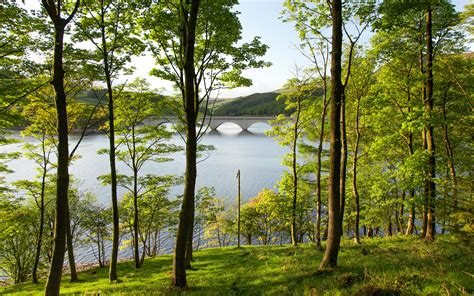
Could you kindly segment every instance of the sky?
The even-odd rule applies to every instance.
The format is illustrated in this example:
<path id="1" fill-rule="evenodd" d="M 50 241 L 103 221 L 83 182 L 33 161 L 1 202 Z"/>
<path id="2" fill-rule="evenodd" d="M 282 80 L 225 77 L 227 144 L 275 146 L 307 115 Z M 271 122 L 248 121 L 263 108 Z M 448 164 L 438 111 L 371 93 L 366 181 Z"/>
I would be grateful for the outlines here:
<path id="1" fill-rule="evenodd" d="M 263 59 L 272 64 L 270 67 L 259 69 L 251 69 L 244 72 L 245 76 L 252 79 L 253 85 L 249 87 L 221 90 L 219 96 L 221 98 L 230 98 L 249 95 L 253 93 L 262 92 L 269 92 L 282 88 L 287 80 L 292 77 L 296 67 L 303 67 L 309 63 L 296 48 L 298 41 L 298 37 L 292 23 L 284 23 L 281 18 L 281 14 L 284 0 L 241 0 L 236 10 L 240 12 L 239 17 L 243 28 L 242 35 L 242 42 L 249 42 L 256 36 L 260 36 L 263 43 L 270 47 Z M 135 77 L 141 77 L 146 78 L 151 82 L 153 87 L 160 90 L 165 94 L 170 94 L 174 93 L 172 83 L 149 76 L 149 72 L 155 65 L 154 59 L 149 55 L 133 58 L 132 65 L 136 68 L 136 72 L 130 77 L 122 77 L 122 81 L 133 79 Z M 451 2 L 455 4 L 457 10 L 461 11 L 471 0 L 455 0 Z M 27 0 L 26 5 L 32 8 L 32 6 L 39 7 L 39 0 Z M 362 39 L 367 41 L 370 37 L 370 32 L 366 32 Z"/>

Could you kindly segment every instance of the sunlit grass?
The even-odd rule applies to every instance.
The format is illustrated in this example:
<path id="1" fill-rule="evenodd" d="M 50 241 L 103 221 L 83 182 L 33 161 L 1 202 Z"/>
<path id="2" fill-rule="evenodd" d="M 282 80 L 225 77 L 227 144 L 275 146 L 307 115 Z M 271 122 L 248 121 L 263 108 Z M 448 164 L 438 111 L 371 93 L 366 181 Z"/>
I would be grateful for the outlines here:
<path id="1" fill-rule="evenodd" d="M 80 273 L 81 283 L 69 283 L 65 275 L 61 288 L 61 293 L 81 295 L 156 295 L 353 295 L 445 295 L 458 295 L 474 293 L 474 266 L 471 240 L 460 241 L 448 236 L 439 236 L 434 244 L 427 244 L 416 238 L 395 237 L 391 238 L 363 240 L 362 245 L 358 246 L 349 241 L 343 242 L 339 258 L 339 268 L 333 272 L 318 272 L 317 268 L 323 254 L 311 244 L 304 244 L 296 248 L 287 245 L 281 246 L 246 246 L 240 249 L 233 247 L 214 249 L 208 249 L 196 252 L 192 270 L 188 271 L 188 283 L 190 288 L 182 293 L 171 288 L 172 255 L 165 255 L 146 260 L 142 268 L 136 270 L 131 262 L 124 262 L 119 265 L 120 282 L 109 284 L 107 278 L 108 268 L 98 268 Z M 31 295 L 42 294 L 44 285 L 44 280 L 38 285 L 24 284 L 2 288 L 1 293 L 23 295 Z"/>

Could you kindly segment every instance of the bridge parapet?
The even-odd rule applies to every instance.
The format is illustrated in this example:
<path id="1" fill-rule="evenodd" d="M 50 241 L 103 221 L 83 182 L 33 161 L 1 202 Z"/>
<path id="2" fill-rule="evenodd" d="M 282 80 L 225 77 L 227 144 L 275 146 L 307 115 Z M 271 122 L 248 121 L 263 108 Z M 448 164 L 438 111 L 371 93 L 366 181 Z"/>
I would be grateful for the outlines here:
<path id="1" fill-rule="evenodd" d="M 265 123 L 269 124 L 269 120 L 273 120 L 276 118 L 273 116 L 213 116 L 209 123 L 209 130 L 215 130 L 221 125 L 228 122 L 233 123 L 237 125 L 244 130 L 248 130 L 250 126 L 256 123 Z M 159 123 L 164 122 L 179 123 L 179 119 L 176 117 L 170 117 L 168 118 L 163 118 L 159 119 L 155 118 L 151 118 L 145 121 L 144 124 L 150 125 Z"/>

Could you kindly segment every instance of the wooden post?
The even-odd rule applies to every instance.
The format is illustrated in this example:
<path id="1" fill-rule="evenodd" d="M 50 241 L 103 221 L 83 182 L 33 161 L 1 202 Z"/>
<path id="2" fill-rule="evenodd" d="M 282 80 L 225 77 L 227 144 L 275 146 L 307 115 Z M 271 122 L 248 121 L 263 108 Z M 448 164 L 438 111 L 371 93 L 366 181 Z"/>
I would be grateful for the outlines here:
<path id="1" fill-rule="evenodd" d="M 237 205 L 237 231 L 237 247 L 240 248 L 240 211 L 241 197 L 240 178 L 240 170 L 238 170 L 237 175 L 238 182 L 238 186 Z"/>

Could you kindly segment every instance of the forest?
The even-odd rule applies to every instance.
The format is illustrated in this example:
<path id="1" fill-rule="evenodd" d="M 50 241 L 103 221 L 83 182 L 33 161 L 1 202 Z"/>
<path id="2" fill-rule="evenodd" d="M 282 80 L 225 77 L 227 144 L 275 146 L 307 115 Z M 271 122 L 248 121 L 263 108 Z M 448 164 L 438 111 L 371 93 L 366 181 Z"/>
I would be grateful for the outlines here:
<path id="1" fill-rule="evenodd" d="M 324 1 L 282 0 L 280 21 L 291 24 L 298 37 L 297 52 L 308 62 L 288 73 L 288 80 L 279 91 L 270 90 L 217 104 L 220 90 L 252 86 L 249 69 L 267 69 L 272 65 L 266 58 L 269 48 L 258 35 L 244 42 L 237 0 L 67 0 L 15 1 L 0 1 L 0 294 L 177 295 L 469 295 L 474 292 L 473 238 L 474 234 L 473 163 L 472 153 L 474 68 L 473 41 L 474 4 L 466 4 L 461 12 L 448 0 L 390 1 Z M 239 192 L 228 201 L 211 186 L 199 186 L 200 168 L 214 165 L 206 159 L 219 151 L 206 141 L 212 116 L 276 115 L 265 133 L 287 151 L 280 160 L 283 172 L 275 184 L 241 200 L 239 171 Z M 99 155 L 104 162 L 88 163 L 88 167 L 105 167 L 108 173 L 90 176 L 101 183 L 107 200 L 87 189 L 71 170 L 85 153 Z M 156 63 L 149 75 L 172 84 L 174 95 L 166 95 L 146 78 L 127 78 L 142 66 L 133 61 L 148 54 Z M 34 176 L 11 180 L 18 159 L 36 171 Z M 97 151 L 83 142 L 93 135 L 103 135 L 107 146 Z M 179 166 L 183 174 L 167 174 L 164 166 Z M 85 265 L 79 258 L 91 253 L 94 261 Z M 171 115 L 178 123 L 165 122 Z"/>

